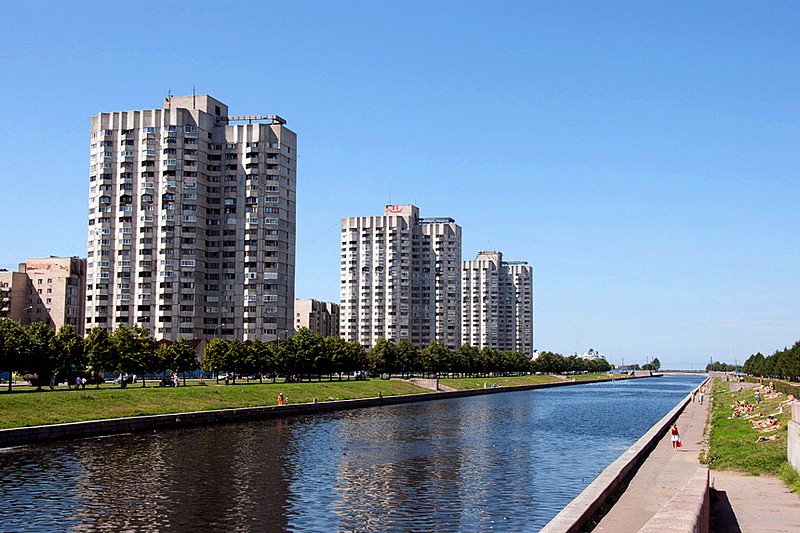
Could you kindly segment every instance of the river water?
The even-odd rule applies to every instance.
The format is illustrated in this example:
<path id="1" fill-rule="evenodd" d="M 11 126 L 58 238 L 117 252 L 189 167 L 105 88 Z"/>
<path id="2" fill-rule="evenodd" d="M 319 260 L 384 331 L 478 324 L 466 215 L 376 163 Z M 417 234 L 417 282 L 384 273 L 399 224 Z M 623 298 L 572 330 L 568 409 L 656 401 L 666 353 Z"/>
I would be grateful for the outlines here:
<path id="1" fill-rule="evenodd" d="M 703 380 L 699 375 L 636 380 L 462 398 L 229 425 L 80 440 L 0 450 L 0 531 L 131 531 L 190 530 L 331 532 L 336 531 L 504 531 L 534 531 L 540 529 L 616 458 Z"/>

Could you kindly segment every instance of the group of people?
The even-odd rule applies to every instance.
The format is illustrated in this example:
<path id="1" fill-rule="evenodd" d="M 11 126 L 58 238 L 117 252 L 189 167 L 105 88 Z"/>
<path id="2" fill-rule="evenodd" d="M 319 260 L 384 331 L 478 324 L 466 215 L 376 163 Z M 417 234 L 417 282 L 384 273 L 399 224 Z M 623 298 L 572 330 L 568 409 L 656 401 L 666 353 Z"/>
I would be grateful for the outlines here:
<path id="1" fill-rule="evenodd" d="M 774 433 L 783 427 L 775 416 L 783 413 L 785 407 L 796 399 L 793 395 L 789 394 L 786 400 L 779 403 L 778 412 L 770 414 L 764 419 L 764 413 L 757 412 L 763 400 L 778 398 L 783 394 L 775 390 L 775 383 L 771 379 L 767 385 L 763 379 L 759 379 L 759 384 L 753 390 L 755 403 L 750 403 L 747 399 L 735 400 L 731 406 L 733 412 L 730 418 L 750 419 L 752 429 L 760 433 Z M 762 443 L 774 441 L 781 438 L 777 433 L 767 436 L 758 436 L 755 442 Z M 744 389 L 740 386 L 737 391 L 739 395 L 743 395 Z"/>
<path id="2" fill-rule="evenodd" d="M 704 401 L 705 387 L 701 387 L 697 389 L 692 391 L 691 396 L 692 394 L 692 403 L 696 402 L 702 405 Z"/>

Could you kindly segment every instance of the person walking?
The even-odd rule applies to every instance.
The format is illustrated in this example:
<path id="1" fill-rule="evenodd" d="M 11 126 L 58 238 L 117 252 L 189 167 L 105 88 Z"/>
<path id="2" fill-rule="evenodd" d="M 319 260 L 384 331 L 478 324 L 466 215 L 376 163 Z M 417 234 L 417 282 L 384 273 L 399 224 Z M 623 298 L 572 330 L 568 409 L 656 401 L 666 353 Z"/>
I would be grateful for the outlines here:
<path id="1" fill-rule="evenodd" d="M 703 403 L 704 397 L 704 393 L 702 389 L 701 389 L 699 393 L 699 402 L 701 406 Z"/>
<path id="2" fill-rule="evenodd" d="M 284 405 L 284 398 L 282 393 L 279 393 L 278 400 L 278 405 L 280 406 Z"/>
<path id="3" fill-rule="evenodd" d="M 677 450 L 680 445 L 680 437 L 676 423 L 673 424 L 670 430 L 671 438 L 671 442 L 673 450 L 677 451 Z"/>

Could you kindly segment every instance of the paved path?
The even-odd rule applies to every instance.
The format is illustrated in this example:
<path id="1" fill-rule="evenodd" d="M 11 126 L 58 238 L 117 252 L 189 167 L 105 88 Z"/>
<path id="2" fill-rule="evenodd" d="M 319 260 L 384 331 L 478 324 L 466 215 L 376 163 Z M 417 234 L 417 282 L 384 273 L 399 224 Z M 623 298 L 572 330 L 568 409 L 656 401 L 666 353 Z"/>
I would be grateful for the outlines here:
<path id="1" fill-rule="evenodd" d="M 714 531 L 728 533 L 759 533 L 796 532 L 800 530 L 800 497 L 790 492 L 780 479 L 770 476 L 748 476 L 737 472 L 719 471 L 712 471 L 710 483 L 717 492 L 716 504 L 712 507 Z"/>
<path id="2" fill-rule="evenodd" d="M 636 532 L 687 483 L 699 466 L 699 455 L 704 445 L 703 436 L 708 410 L 708 401 L 702 405 L 690 402 L 678 419 L 677 424 L 684 446 L 677 451 L 673 451 L 669 434 L 665 435 L 639 469 L 620 499 L 600 522 L 594 531 L 619 533 Z M 709 397 L 708 391 L 705 396 L 707 401 Z"/>

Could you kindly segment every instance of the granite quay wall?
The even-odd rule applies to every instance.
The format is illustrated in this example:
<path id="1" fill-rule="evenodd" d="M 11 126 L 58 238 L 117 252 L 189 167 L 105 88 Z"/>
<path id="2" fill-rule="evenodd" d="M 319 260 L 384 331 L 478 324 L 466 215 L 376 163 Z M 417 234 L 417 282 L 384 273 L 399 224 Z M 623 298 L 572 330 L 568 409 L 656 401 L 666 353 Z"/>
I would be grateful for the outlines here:
<path id="1" fill-rule="evenodd" d="M 792 415 L 792 419 L 788 422 L 787 429 L 788 433 L 787 442 L 787 461 L 800 473 L 800 401 L 794 401 L 791 403 Z"/>
<path id="2" fill-rule="evenodd" d="M 640 529 L 638 533 L 709 533 L 710 506 L 709 475 L 709 467 L 701 465 L 683 489 L 682 489 Z"/>
<path id="3" fill-rule="evenodd" d="M 576 381 L 562 381 L 553 383 L 456 391 L 426 393 L 383 397 L 271 406 L 226 409 L 107 419 L 80 422 L 16 428 L 0 430 L 0 448 L 32 444 L 51 441 L 154 430 L 239 422 L 329 412 L 352 409 L 482 395 L 613 381 L 608 378 L 596 380 Z"/>
<path id="4" fill-rule="evenodd" d="M 689 394 L 608 467 L 585 489 L 543 528 L 540 533 L 577 533 L 583 531 L 585 527 L 598 513 L 602 505 L 607 501 L 609 497 L 645 460 L 661 439 L 691 401 L 691 394 Z M 700 386 L 706 385 L 710 379 L 706 379 Z"/>

